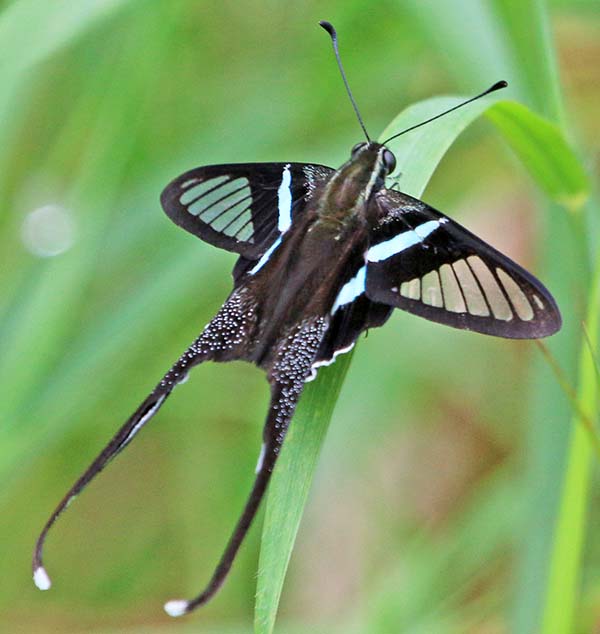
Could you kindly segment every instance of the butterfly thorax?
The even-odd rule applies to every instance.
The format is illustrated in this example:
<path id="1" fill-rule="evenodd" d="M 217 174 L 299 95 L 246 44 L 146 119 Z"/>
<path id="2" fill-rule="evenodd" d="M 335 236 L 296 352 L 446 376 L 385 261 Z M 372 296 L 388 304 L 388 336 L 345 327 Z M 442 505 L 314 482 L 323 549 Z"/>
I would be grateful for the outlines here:
<path id="1" fill-rule="evenodd" d="M 269 318 L 260 320 L 252 359 L 264 368 L 271 364 L 278 345 L 299 322 L 310 317 L 322 317 L 328 322 L 332 315 L 332 310 L 341 289 L 363 265 L 369 244 L 369 225 L 374 219 L 369 218 L 369 201 L 383 187 L 387 169 L 382 158 L 385 147 L 374 143 L 356 146 L 351 157 L 331 178 L 323 187 L 321 195 L 315 198 L 315 205 L 309 205 L 292 230 L 288 232 L 263 269 L 251 281 L 254 295 L 262 299 L 258 311 Z"/>
<path id="2" fill-rule="evenodd" d="M 345 225 L 334 228 L 328 223 L 322 222 L 315 212 L 307 212 L 294 231 L 288 234 L 282 244 L 262 271 L 250 280 L 252 295 L 260 300 L 257 311 L 264 319 L 259 319 L 254 339 L 255 345 L 251 359 L 263 367 L 269 366 L 278 344 L 299 322 L 309 317 L 322 317 L 329 321 L 331 309 L 341 287 L 357 266 L 363 261 L 368 242 L 368 231 L 364 219 L 356 218 L 347 220 Z M 332 240 L 336 236 L 343 238 Z"/>
<path id="3" fill-rule="evenodd" d="M 351 157 L 332 177 L 325 187 L 318 209 L 320 221 L 327 225 L 340 227 L 352 222 L 358 217 L 368 220 L 369 202 L 373 195 L 384 187 L 387 170 L 382 159 L 382 155 L 386 148 L 380 144 L 372 143 L 364 143 L 356 147 Z"/>

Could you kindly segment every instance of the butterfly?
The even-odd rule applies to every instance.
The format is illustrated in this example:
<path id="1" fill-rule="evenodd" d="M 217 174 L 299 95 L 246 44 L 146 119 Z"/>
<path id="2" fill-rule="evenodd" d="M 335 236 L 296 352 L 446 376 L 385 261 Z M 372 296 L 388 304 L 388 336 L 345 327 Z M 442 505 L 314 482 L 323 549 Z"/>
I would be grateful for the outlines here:
<path id="1" fill-rule="evenodd" d="M 180 616 L 207 602 L 224 582 L 266 490 L 304 385 L 316 377 L 319 367 L 332 363 L 338 355 L 351 350 L 361 333 L 386 323 L 395 307 L 452 327 L 507 338 L 541 338 L 557 332 L 562 321 L 554 298 L 534 276 L 457 223 L 418 199 L 386 186 L 386 179 L 396 168 L 396 160 L 387 143 L 412 127 L 380 144 L 370 140 L 349 87 L 338 52 L 336 31 L 330 23 L 320 22 L 331 37 L 341 75 L 367 140 L 353 146 L 349 159 L 337 170 L 323 165 L 300 163 L 251 163 L 203 166 L 186 172 L 171 182 L 160 196 L 165 214 L 176 224 L 207 243 L 239 255 L 233 270 L 233 290 L 219 311 L 66 494 L 48 520 L 36 544 L 33 562 L 34 582 L 43 590 L 52 585 L 42 562 L 42 549 L 50 527 L 79 493 L 127 445 L 163 405 L 176 386 L 186 379 L 191 369 L 206 361 L 246 360 L 265 370 L 270 386 L 271 396 L 253 488 L 228 544 L 205 590 L 192 600 L 173 600 L 164 605 L 171 616 Z M 451 111 L 507 84 L 500 81 L 485 92 L 454 107 Z"/>

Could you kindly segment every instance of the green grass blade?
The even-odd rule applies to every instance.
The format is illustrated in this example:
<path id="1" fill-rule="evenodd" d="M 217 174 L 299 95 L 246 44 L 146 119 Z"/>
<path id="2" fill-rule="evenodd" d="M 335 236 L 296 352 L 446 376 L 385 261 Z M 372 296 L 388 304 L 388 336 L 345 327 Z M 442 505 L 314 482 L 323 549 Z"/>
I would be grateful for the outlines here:
<path id="1" fill-rule="evenodd" d="M 563 392 L 569 400 L 573 408 L 574 413 L 587 432 L 590 443 L 596 455 L 596 459 L 600 460 L 600 438 L 594 422 L 587 413 L 581 408 L 580 399 L 577 392 L 568 381 L 566 374 L 548 348 L 540 339 L 535 341 L 552 370 L 555 377 Z M 594 349 L 591 344 L 591 340 L 586 335 L 586 348 L 594 355 Z M 596 364 L 594 362 L 594 368 L 597 380 L 598 378 Z"/>
<path id="2" fill-rule="evenodd" d="M 269 632 L 273 630 L 278 605 L 286 572 L 319 454 L 334 408 L 351 361 L 352 353 L 348 353 L 338 359 L 334 366 L 324 368 L 319 371 L 319 379 L 307 386 L 298 408 L 270 487 L 263 529 L 263 540 L 260 557 L 256 603 L 255 632 Z"/>
<path id="3" fill-rule="evenodd" d="M 299 405 L 268 493 L 260 556 L 255 614 L 255 633 L 270 634 L 273 630 L 284 580 L 318 455 L 350 361 L 346 355 L 332 367 L 320 372 L 314 383 L 309 385 Z M 425 127 L 406 135 L 392 145 L 397 159 L 397 172 L 402 174 L 402 190 L 417 196 L 421 195 L 433 172 L 446 151 L 460 133 L 495 101 L 493 96 L 473 104 Z M 456 97 L 433 98 L 411 106 L 399 115 L 382 134 L 380 138 L 387 138 L 395 133 L 459 103 L 462 99 Z"/>
<path id="4" fill-rule="evenodd" d="M 573 620 L 578 599 L 585 534 L 588 496 L 591 482 L 592 448 L 589 433 L 579 417 L 575 414 L 568 455 L 567 468 L 565 473 L 548 577 L 541 634 L 568 634 L 572 632 Z M 579 369 L 580 377 L 578 396 L 578 407 L 590 420 L 596 420 L 598 415 L 598 388 L 593 350 L 597 350 L 600 306 L 600 259 L 588 303 L 587 327 L 592 351 L 585 340 L 582 346 Z"/>
<path id="5" fill-rule="evenodd" d="M 590 188 L 589 180 L 580 162 L 558 126 L 520 104 L 515 102 L 500 102 L 490 109 L 487 115 L 493 121 L 539 186 L 551 198 L 571 211 L 579 210 L 588 197 Z"/>

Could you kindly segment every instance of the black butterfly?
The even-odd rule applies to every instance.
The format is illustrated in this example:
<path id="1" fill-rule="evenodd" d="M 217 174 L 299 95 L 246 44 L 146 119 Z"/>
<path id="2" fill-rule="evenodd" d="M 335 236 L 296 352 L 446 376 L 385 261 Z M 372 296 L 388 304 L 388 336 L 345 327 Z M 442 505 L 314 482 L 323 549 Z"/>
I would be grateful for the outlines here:
<path id="1" fill-rule="evenodd" d="M 35 583 L 44 590 L 51 585 L 42 563 L 42 548 L 48 531 L 58 516 L 95 476 L 132 440 L 194 366 L 208 360 L 225 362 L 239 358 L 254 363 L 265 371 L 272 389 L 254 486 L 231 538 L 207 588 L 192 601 L 171 601 L 164 607 L 170 615 L 179 616 L 208 601 L 224 581 L 263 497 L 297 403 L 306 382 L 315 378 L 319 367 L 333 362 L 337 355 L 351 349 L 362 331 L 383 325 L 396 307 L 454 327 L 507 338 L 538 338 L 553 334 L 561 327 L 561 317 L 551 294 L 528 272 L 446 216 L 421 201 L 385 187 L 385 179 L 395 168 L 396 159 L 386 145 L 367 140 L 353 147 L 349 160 L 338 170 L 315 164 L 287 163 L 253 163 L 210 166 L 190 170 L 169 184 L 160 198 L 165 212 L 174 222 L 206 242 L 240 255 L 233 271 L 234 288 L 221 309 L 70 490 L 49 519 L 37 543 L 33 564 Z M 329 23 L 322 23 L 332 36 L 338 61 L 335 32 Z M 483 94 L 507 85 L 501 81 Z"/>

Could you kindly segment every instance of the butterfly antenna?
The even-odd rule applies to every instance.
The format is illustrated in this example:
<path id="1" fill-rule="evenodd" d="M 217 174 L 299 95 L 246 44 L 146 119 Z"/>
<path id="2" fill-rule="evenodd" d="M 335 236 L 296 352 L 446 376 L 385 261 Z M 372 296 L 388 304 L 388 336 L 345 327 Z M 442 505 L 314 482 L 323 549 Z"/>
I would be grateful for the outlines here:
<path id="1" fill-rule="evenodd" d="M 327 31 L 331 38 L 336 59 L 346 90 L 351 102 L 359 122 L 368 142 L 372 142 L 367 131 L 355 100 L 352 93 L 343 68 L 337 42 L 337 33 L 332 24 L 327 21 L 322 20 L 318 24 Z"/>
<path id="2" fill-rule="evenodd" d="M 503 80 L 497 82 L 489 88 L 483 92 L 451 108 L 443 112 L 420 123 L 410 127 L 390 137 L 382 143 L 385 145 L 390 141 L 408 132 L 425 125 L 443 116 L 493 92 L 507 87 L 508 83 Z"/>

